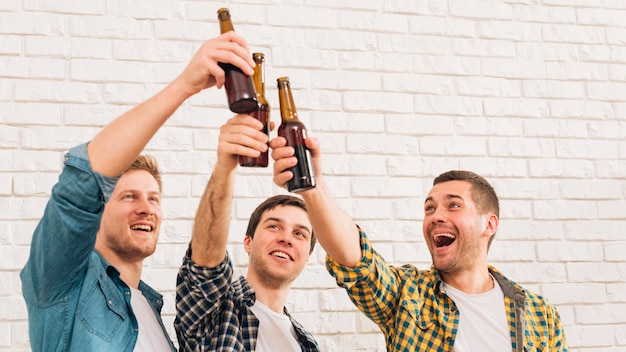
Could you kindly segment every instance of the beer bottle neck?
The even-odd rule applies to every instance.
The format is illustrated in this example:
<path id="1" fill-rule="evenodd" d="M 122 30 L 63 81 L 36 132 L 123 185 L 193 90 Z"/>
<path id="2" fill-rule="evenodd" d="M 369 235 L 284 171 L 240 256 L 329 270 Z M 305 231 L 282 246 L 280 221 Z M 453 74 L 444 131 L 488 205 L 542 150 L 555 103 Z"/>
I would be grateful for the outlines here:
<path id="1" fill-rule="evenodd" d="M 229 11 L 228 11 L 224 9 L 220 9 L 218 12 L 218 21 L 219 19 L 220 30 L 221 34 L 223 34 L 230 31 L 234 31 L 234 28 L 231 20 Z"/>

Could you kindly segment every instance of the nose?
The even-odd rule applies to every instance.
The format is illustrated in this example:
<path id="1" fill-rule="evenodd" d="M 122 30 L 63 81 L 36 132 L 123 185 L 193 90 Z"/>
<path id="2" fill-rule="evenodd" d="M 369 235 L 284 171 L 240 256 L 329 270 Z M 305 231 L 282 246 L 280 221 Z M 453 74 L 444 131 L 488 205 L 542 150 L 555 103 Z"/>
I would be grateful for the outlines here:
<path id="1" fill-rule="evenodd" d="M 292 244 L 291 233 L 288 231 L 281 231 L 279 235 L 278 236 L 277 241 L 280 243 L 284 243 L 288 245 L 290 245 Z"/>
<path id="2" fill-rule="evenodd" d="M 155 213 L 154 206 L 147 198 L 142 198 L 139 205 L 138 204 L 137 213 L 138 213 L 142 215 L 152 215 Z"/>
<path id="3" fill-rule="evenodd" d="M 433 211 L 430 216 L 430 219 L 431 223 L 435 224 L 436 223 L 441 223 L 445 222 L 444 214 L 443 210 L 440 209 L 440 207 L 436 207 Z"/>

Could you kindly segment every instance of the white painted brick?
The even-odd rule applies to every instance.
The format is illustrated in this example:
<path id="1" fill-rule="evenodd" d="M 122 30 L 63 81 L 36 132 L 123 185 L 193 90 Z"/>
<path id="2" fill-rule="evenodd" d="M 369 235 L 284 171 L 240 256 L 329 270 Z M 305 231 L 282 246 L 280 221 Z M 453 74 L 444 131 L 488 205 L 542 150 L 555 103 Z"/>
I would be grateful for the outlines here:
<path id="1" fill-rule="evenodd" d="M 319 297 L 321 290 L 305 290 L 294 288 L 289 293 L 288 301 L 286 305 L 287 309 L 291 312 L 316 312 L 320 311 Z"/>
<path id="2" fill-rule="evenodd" d="M 622 200 L 616 201 L 598 201 L 597 206 L 600 219 L 605 219 L 624 220 L 626 215 L 624 210 L 626 205 L 626 201 Z"/>
<path id="3" fill-rule="evenodd" d="M 606 34 L 607 42 L 611 44 L 615 44 L 622 45 L 624 44 L 624 33 L 626 33 L 625 29 L 619 28 L 610 28 L 606 30 Z"/>
<path id="4" fill-rule="evenodd" d="M 603 245 L 593 242 L 541 242 L 537 244 L 537 259 L 541 261 L 556 262 L 601 262 L 604 258 L 603 249 Z M 567 251 L 562 249 L 567 248 Z"/>
<path id="5" fill-rule="evenodd" d="M 567 263 L 568 275 L 568 280 L 571 282 L 587 283 L 596 282 L 611 282 L 615 283 L 624 281 L 626 274 L 626 265 L 623 263 L 600 263 L 595 262 L 591 263 Z"/>
<path id="6" fill-rule="evenodd" d="M 435 0 L 430 0 L 419 2 L 408 2 L 400 0 L 391 0 L 383 2 L 383 8 L 385 12 L 399 13 L 408 14 L 417 14 L 444 15 L 448 13 L 447 5 Z"/>
<path id="7" fill-rule="evenodd" d="M 535 242 L 523 241 L 499 241 L 497 237 L 496 237 L 492 243 L 492 247 L 490 249 L 490 258 L 496 261 L 503 262 L 527 262 L 536 257 Z M 496 236 L 499 236 L 498 232 Z M 542 241 L 541 245 L 543 245 Z"/>
<path id="8" fill-rule="evenodd" d="M 480 99 L 469 97 L 457 97 L 428 95 L 415 95 L 414 97 L 415 113 L 451 115 L 472 116 L 477 116 L 481 115 L 483 108 Z"/>
<path id="9" fill-rule="evenodd" d="M 623 240 L 622 234 L 626 225 L 623 221 L 616 221 L 606 220 L 602 221 L 598 220 L 586 221 L 584 219 L 579 221 L 570 223 L 563 224 L 565 233 L 568 239 L 589 241 L 593 240 L 610 241 Z"/>
<path id="10" fill-rule="evenodd" d="M 0 68 L 0 75 L 4 77 L 39 79 L 50 79 L 59 80 L 64 78 L 66 74 L 66 70 L 65 61 L 52 58 L 26 58 L 18 57 L 14 58 L 10 57 L 5 57 L 3 60 L 3 64 Z"/>
<path id="11" fill-rule="evenodd" d="M 604 326 L 593 326 L 577 325 L 566 331 L 568 342 L 575 346 L 580 346 L 581 348 L 588 347 L 594 347 L 590 350 L 599 351 L 598 347 L 609 347 L 613 342 L 613 336 L 616 336 L 613 331 L 610 325 Z"/>
<path id="12" fill-rule="evenodd" d="M 24 51 L 27 56 L 61 57 L 62 58 L 66 56 L 68 52 L 68 40 L 63 37 L 35 36 L 37 37 L 29 37 L 25 39 L 24 47 Z"/>
<path id="13" fill-rule="evenodd" d="M 569 23 L 571 24 L 576 23 L 577 19 L 575 9 L 567 7 L 529 6 L 523 4 L 518 6 L 513 6 L 513 10 L 514 18 L 526 22 L 538 22 L 551 24 L 552 23 Z"/>
<path id="14" fill-rule="evenodd" d="M 608 138 L 613 139 L 619 139 L 622 134 L 621 131 L 619 122 L 606 122 L 594 121 L 589 124 L 589 136 L 593 138 L 604 139 Z"/>
<path id="15" fill-rule="evenodd" d="M 598 27 L 581 26 L 573 25 L 554 24 L 554 25 L 542 27 L 542 39 L 548 42 L 584 43 L 591 44 L 604 43 L 604 30 Z"/>
<path id="16" fill-rule="evenodd" d="M 479 22 L 476 27 L 477 36 L 481 38 L 507 40 L 516 42 L 521 41 L 536 42 L 541 40 L 541 35 L 542 25 L 533 23 L 528 23 L 512 22 L 507 20 L 503 21 L 499 21 Z"/>
<path id="17" fill-rule="evenodd" d="M 18 10 L 20 2 L 17 0 L 7 0 L 0 4 L 0 9 L 4 11 L 10 11 L 14 12 L 14 11 Z"/>
<path id="18" fill-rule="evenodd" d="M 311 8 L 291 6 L 282 6 L 280 7 L 276 7 L 267 13 L 267 24 L 276 26 L 298 28 L 298 27 L 315 28 L 337 28 L 337 17 L 336 12 L 329 9 L 317 8 Z"/>
<path id="19" fill-rule="evenodd" d="M 46 171 L 60 171 L 61 167 L 61 155 L 58 153 L 50 151 L 14 151 L 10 153 L 9 152 L 0 150 L 0 165 L 4 170 L 11 171 L 35 171 L 39 172 Z"/>
<path id="20" fill-rule="evenodd" d="M 0 50 L 5 56 L 13 55 L 19 56 L 23 49 L 22 41 L 19 36 L 15 35 L 7 35 L 2 37 L 2 40 L 0 40 Z"/>
<path id="21" fill-rule="evenodd" d="M 535 241 L 548 240 L 561 240 L 563 237 L 563 226 L 561 221 L 547 221 L 537 220 L 529 221 L 526 219 L 512 219 L 508 217 L 505 218 L 501 217 L 496 239 L 493 241 L 516 240 L 523 240 L 531 238 Z M 511 206 L 507 204 L 504 210 L 508 213 Z"/>
<path id="22" fill-rule="evenodd" d="M 610 243 L 610 242 L 606 244 L 605 243 L 604 248 L 605 258 L 607 261 L 622 262 L 626 259 L 626 242 Z M 626 298 L 626 296 L 623 297 Z"/>
<path id="23" fill-rule="evenodd" d="M 61 1 L 53 1 L 47 0 L 43 1 L 35 0 L 25 0 L 23 3 L 24 9 L 31 11 L 53 12 L 79 14 L 102 15 L 104 12 L 104 7 L 102 3 L 98 2 L 83 2 Z"/>
<path id="24" fill-rule="evenodd" d="M 506 277 L 519 283 L 523 286 L 528 286 L 529 289 L 533 289 L 530 283 L 542 283 L 542 293 L 546 292 L 546 287 L 550 289 L 553 285 L 562 289 L 567 277 L 566 267 L 561 263 L 544 263 L 522 262 L 515 263 L 511 262 L 499 262 L 497 267 Z M 549 294 L 545 295 L 549 297 L 553 296 Z"/>
<path id="25" fill-rule="evenodd" d="M 16 100 L 24 102 L 40 102 L 63 101 L 77 103 L 97 103 L 101 98 L 100 88 L 97 85 L 88 83 L 37 81 L 18 81 L 15 87 L 15 96 Z"/>
<path id="26" fill-rule="evenodd" d="M 70 77 L 73 81 L 84 82 L 114 82 L 137 83 L 149 81 L 150 77 L 150 66 L 144 62 L 114 61 L 91 60 L 83 59 L 75 59 L 70 62 Z"/>
<path id="27" fill-rule="evenodd" d="M 450 14 L 460 17 L 485 19 L 483 18 L 498 19 L 502 19 L 506 20 L 511 18 L 512 14 L 512 9 L 511 5 L 495 2 L 490 2 L 488 6 L 480 6 L 485 4 L 480 1 L 470 0 L 471 1 L 456 0 L 451 1 L 449 6 Z"/>
<path id="28" fill-rule="evenodd" d="M 599 45 L 583 45 L 580 49 L 580 57 L 585 61 L 612 61 L 612 54 L 613 50 L 605 46 Z"/>
<path id="29" fill-rule="evenodd" d="M 448 155 L 465 156 L 484 156 L 487 152 L 487 147 L 484 138 L 472 137 L 443 138 L 439 137 L 422 137 L 420 140 L 420 155 L 427 155 L 431 156 L 435 155 L 440 156 Z"/>
<path id="30" fill-rule="evenodd" d="M 18 34 L 23 36 L 30 35 L 61 35 L 65 34 L 65 28 L 64 17 L 49 13 L 29 13 L 19 12 L 17 13 L 4 13 L 0 14 L 0 33 L 7 34 Z"/>
<path id="31" fill-rule="evenodd" d="M 450 39 L 445 37 L 425 35 L 408 35 L 400 36 L 396 34 L 379 34 L 379 50 L 386 52 L 399 52 L 419 54 L 430 55 L 450 55 L 451 47 Z"/>
<path id="32" fill-rule="evenodd" d="M 588 201 L 568 200 L 557 200 L 549 201 L 535 201 L 533 204 L 533 214 L 535 218 L 546 220 L 551 219 L 574 220 L 572 219 L 587 220 L 598 218 L 598 212 L 595 206 L 595 202 Z"/>
<path id="33" fill-rule="evenodd" d="M 82 37 L 107 38 L 118 38 L 139 39 L 151 37 L 152 30 L 150 28 L 152 24 L 148 21 L 140 21 L 130 18 L 126 18 L 115 16 L 77 16 L 67 19 L 67 27 L 71 36 Z"/>
<path id="34" fill-rule="evenodd" d="M 589 102 L 567 101 L 552 101 L 550 104 L 551 115 L 555 117 L 568 118 L 604 119 L 613 117 L 619 113 L 613 110 L 612 104 L 605 102 Z"/>
<path id="35" fill-rule="evenodd" d="M 482 57 L 496 57 L 509 58 L 514 57 L 514 53 L 516 52 L 516 44 L 509 41 L 488 40 L 479 38 L 465 38 L 461 39 L 457 38 L 452 38 L 453 53 L 463 56 Z M 452 60 L 460 60 L 461 58 L 448 58 Z M 462 58 L 466 59 L 470 58 Z"/>
<path id="36" fill-rule="evenodd" d="M 357 31 L 393 32 L 398 33 L 407 33 L 409 26 L 406 16 L 394 14 L 381 14 L 369 12 L 340 12 L 337 20 L 339 28 Z"/>
<path id="37" fill-rule="evenodd" d="M 0 297 L 0 320 L 5 321 L 10 320 L 14 320 L 20 317 L 26 316 L 26 305 L 22 297 Z"/>
<path id="38" fill-rule="evenodd" d="M 29 196 L 44 195 L 49 197 L 52 187 L 58 180 L 58 173 L 43 173 L 33 174 L 15 173 L 13 176 L 13 190 L 15 195 L 22 196 Z"/>

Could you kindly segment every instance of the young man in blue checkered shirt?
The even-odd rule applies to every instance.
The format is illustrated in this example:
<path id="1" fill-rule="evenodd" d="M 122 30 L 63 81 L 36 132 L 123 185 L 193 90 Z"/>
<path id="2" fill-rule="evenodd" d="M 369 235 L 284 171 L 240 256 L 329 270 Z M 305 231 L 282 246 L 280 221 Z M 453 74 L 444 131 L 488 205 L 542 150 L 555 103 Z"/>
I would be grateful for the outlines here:
<path id="1" fill-rule="evenodd" d="M 307 263 L 315 244 L 315 239 L 306 208 L 301 199 L 287 195 L 274 196 L 263 202 L 252 214 L 243 242 L 249 258 L 248 272 L 245 277 L 233 278 L 233 266 L 227 248 L 228 235 L 230 226 L 234 181 L 240 155 L 255 157 L 267 149 L 267 135 L 263 133 L 261 122 L 248 115 L 236 115 L 220 128 L 217 162 L 200 202 L 195 219 L 191 242 L 178 276 L 177 287 L 175 327 L 181 351 L 318 351 L 318 346 L 312 335 L 291 317 L 284 307 L 292 284 Z"/>

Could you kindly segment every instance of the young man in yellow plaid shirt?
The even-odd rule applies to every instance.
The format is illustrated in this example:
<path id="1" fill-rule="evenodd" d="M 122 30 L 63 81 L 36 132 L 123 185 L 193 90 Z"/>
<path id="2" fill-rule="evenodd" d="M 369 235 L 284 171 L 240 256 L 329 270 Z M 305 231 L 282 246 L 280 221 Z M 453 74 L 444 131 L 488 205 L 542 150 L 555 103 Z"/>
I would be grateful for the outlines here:
<path id="1" fill-rule="evenodd" d="M 423 235 L 434 262 L 430 270 L 419 270 L 412 265 L 394 266 L 387 264 L 382 256 L 375 251 L 365 233 L 351 218 L 340 209 L 327 188 L 322 173 L 319 141 L 307 137 L 307 146 L 311 151 L 317 187 L 300 193 L 309 209 L 309 217 L 319 242 L 327 253 L 327 269 L 347 292 L 354 304 L 380 327 L 385 336 L 387 351 L 498 351 L 569 351 L 558 312 L 547 300 L 509 280 L 487 262 L 487 252 L 499 226 L 499 204 L 497 196 L 491 185 L 482 176 L 466 171 L 449 171 L 437 177 L 424 203 Z M 270 142 L 274 164 L 274 182 L 281 187 L 293 176 L 289 169 L 297 163 L 293 148 L 285 147 L 285 140 L 279 137 Z"/>

